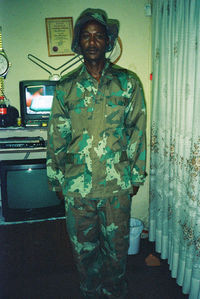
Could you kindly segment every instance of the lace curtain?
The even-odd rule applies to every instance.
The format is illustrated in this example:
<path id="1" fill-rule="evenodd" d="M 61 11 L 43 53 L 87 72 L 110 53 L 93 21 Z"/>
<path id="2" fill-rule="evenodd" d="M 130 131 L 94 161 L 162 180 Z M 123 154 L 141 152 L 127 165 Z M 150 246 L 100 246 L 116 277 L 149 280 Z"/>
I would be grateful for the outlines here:
<path id="1" fill-rule="evenodd" d="M 153 0 L 153 90 L 152 113 L 151 152 L 150 191 L 150 218 L 149 239 L 156 242 L 156 250 L 161 253 L 161 257 L 168 260 L 172 276 L 182 288 L 183 294 L 189 294 L 189 299 L 200 299 L 200 293 L 200 0 Z"/>

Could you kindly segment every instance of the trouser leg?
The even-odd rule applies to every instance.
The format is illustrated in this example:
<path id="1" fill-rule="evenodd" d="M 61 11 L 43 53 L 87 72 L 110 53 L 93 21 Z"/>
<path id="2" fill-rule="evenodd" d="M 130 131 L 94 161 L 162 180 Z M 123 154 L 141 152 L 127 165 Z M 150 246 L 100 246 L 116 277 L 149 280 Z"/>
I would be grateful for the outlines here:
<path id="1" fill-rule="evenodd" d="M 125 298 L 126 288 L 125 275 L 126 265 L 126 261 L 129 243 L 129 226 L 130 204 L 131 204 L 130 197 L 126 195 L 119 198 L 115 197 L 104 199 L 76 199 L 68 198 L 66 201 L 67 223 L 67 229 L 73 248 L 75 260 L 80 274 L 80 283 L 82 292 L 86 298 L 115 298 Z"/>
<path id="2" fill-rule="evenodd" d="M 100 201 L 98 207 L 98 211 L 100 221 L 101 241 L 101 248 L 103 263 L 103 282 L 102 291 L 104 295 L 103 299 L 104 298 L 111 298 L 115 299 L 120 298 L 125 298 L 127 291 L 127 286 L 125 278 L 126 270 L 127 255 L 128 251 L 129 243 L 129 231 L 130 209 L 131 203 L 130 196 L 125 195 L 125 196 L 109 198 L 104 202 L 104 200 Z"/>
<path id="3" fill-rule="evenodd" d="M 80 286 L 82 293 L 85 298 L 92 298 L 96 299 L 100 298 L 102 276 L 101 278 L 102 257 L 100 251 L 99 240 L 98 217 L 96 207 L 96 201 L 92 200 L 84 199 L 80 198 L 66 198 L 66 221 L 68 234 L 72 244 L 74 257 L 80 277 Z"/>

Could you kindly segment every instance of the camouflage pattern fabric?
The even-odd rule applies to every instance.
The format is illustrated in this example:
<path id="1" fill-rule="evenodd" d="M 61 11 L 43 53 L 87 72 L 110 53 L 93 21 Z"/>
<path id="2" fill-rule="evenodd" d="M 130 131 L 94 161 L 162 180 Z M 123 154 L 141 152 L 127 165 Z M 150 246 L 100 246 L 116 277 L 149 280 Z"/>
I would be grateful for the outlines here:
<path id="1" fill-rule="evenodd" d="M 145 178 L 146 150 L 146 140 L 145 136 L 146 126 L 146 114 L 145 103 L 142 85 L 136 74 L 112 64 L 107 61 L 99 83 L 87 72 L 85 66 L 82 65 L 71 73 L 66 75 L 58 84 L 55 95 L 48 127 L 47 164 L 47 172 L 50 188 L 55 191 L 62 190 L 65 196 L 88 198 L 103 198 L 116 195 L 119 196 L 132 192 L 132 186 L 138 186 L 144 183 Z"/>
<path id="2" fill-rule="evenodd" d="M 131 199 L 129 195 L 125 195 L 120 197 L 84 199 L 80 198 L 74 198 L 70 197 L 66 198 L 66 218 L 67 228 L 73 248 L 74 256 L 80 275 L 81 288 L 84 298 L 107 298 L 120 299 L 125 298 L 127 291 L 127 287 L 125 277 L 126 261 L 129 243 L 129 219 Z"/>

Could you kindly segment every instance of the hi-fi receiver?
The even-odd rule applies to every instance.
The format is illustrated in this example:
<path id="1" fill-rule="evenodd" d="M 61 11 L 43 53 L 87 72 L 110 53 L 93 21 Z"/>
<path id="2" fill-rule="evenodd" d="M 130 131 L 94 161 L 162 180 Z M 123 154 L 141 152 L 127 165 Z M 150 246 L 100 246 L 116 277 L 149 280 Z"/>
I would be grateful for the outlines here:
<path id="1" fill-rule="evenodd" d="M 43 138 L 39 136 L 40 137 L 16 137 L 0 138 L 0 149 L 18 148 L 31 148 L 46 147 L 46 144 Z"/>

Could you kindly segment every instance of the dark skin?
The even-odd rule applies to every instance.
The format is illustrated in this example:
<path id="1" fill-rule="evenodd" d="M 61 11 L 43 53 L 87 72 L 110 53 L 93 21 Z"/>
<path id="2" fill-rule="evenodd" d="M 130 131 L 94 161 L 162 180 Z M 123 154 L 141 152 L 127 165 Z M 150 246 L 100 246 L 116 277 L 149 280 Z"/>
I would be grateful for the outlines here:
<path id="1" fill-rule="evenodd" d="M 90 21 L 85 24 L 82 29 L 80 35 L 80 45 L 82 53 L 84 59 L 84 63 L 89 73 L 99 82 L 101 77 L 101 74 L 105 64 L 105 58 L 106 48 L 109 42 L 106 31 L 104 26 L 99 23 L 95 21 Z"/>
<path id="2" fill-rule="evenodd" d="M 101 74 L 105 64 L 105 58 L 106 48 L 109 42 L 105 27 L 98 22 L 94 21 L 90 21 L 83 25 L 80 35 L 80 45 L 82 53 L 84 59 L 84 63 L 88 71 L 94 79 L 95 78 L 100 83 Z M 133 186 L 133 191 L 130 196 L 136 195 L 139 189 L 137 186 Z M 62 191 L 55 192 L 59 199 L 63 200 L 64 198 Z"/>

